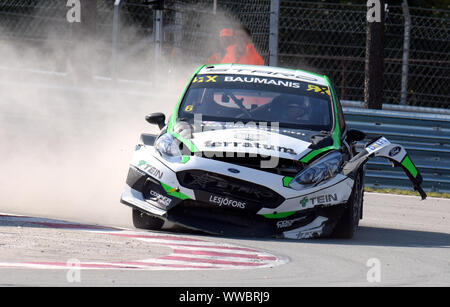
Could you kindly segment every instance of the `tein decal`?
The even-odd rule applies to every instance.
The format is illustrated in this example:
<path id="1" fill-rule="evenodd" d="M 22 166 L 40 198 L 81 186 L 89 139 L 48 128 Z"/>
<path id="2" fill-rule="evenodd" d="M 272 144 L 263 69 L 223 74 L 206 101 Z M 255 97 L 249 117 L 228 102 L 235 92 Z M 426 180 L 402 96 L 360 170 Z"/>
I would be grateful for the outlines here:
<path id="1" fill-rule="evenodd" d="M 330 203 L 334 201 L 335 203 L 338 199 L 337 194 L 335 193 L 333 194 L 322 195 L 315 197 L 313 197 L 309 198 L 305 196 L 299 202 L 302 208 L 306 207 L 306 206 L 309 201 L 312 206 L 320 204 L 325 204 Z"/>
<path id="2" fill-rule="evenodd" d="M 335 193 L 333 194 L 321 195 L 316 197 L 312 197 L 308 200 L 310 200 L 312 205 L 329 203 L 333 201 L 337 201 L 338 199 L 337 194 Z"/>
<path id="3" fill-rule="evenodd" d="M 163 175 L 163 172 L 157 169 L 156 167 L 152 166 L 145 161 L 144 160 L 140 160 L 142 161 L 139 161 L 138 166 L 149 174 L 158 179 L 161 179 Z"/>

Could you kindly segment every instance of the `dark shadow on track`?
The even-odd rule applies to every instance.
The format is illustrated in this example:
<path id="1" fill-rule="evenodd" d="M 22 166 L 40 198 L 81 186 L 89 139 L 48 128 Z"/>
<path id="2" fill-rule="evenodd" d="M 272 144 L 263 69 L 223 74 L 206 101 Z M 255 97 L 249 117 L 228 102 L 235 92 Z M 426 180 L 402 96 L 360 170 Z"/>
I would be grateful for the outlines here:
<path id="1" fill-rule="evenodd" d="M 318 240 L 318 242 L 326 240 L 328 243 L 335 244 L 370 246 L 402 247 L 438 248 L 450 248 L 450 234 L 446 233 L 430 232 L 426 231 L 414 230 L 396 229 L 360 226 L 355 234 L 354 238 L 350 240 L 332 240 L 330 239 Z"/>
<path id="2" fill-rule="evenodd" d="M 178 229 L 174 232 L 168 231 L 165 233 L 172 233 L 188 235 L 194 235 L 201 236 L 205 238 L 221 238 L 243 240 L 275 242 L 289 242 L 299 244 L 305 243 L 312 244 L 347 245 L 350 246 L 374 246 L 397 247 L 441 248 L 450 248 L 450 234 L 415 230 L 380 228 L 376 227 L 360 226 L 357 231 L 353 239 L 343 239 L 325 238 L 296 240 L 288 239 L 236 237 L 217 236 L 193 231 Z"/>

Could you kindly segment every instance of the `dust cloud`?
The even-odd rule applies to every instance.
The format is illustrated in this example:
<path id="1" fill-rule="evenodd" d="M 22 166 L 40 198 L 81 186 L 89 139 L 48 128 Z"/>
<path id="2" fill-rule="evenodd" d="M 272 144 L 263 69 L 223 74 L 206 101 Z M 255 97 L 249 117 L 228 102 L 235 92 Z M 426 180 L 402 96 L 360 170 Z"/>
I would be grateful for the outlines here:
<path id="1" fill-rule="evenodd" d="M 164 112 L 167 118 L 171 113 L 182 89 L 195 68 L 201 64 L 179 58 L 176 69 L 165 64 L 171 62 L 170 55 L 164 55 L 156 70 L 152 67 L 153 55 L 128 55 L 125 65 L 120 66 L 127 71 L 118 71 L 118 76 L 141 81 L 133 82 L 122 80 L 114 83 L 106 77 L 110 69 L 109 55 L 97 52 L 110 48 L 84 36 L 83 41 L 75 44 L 62 43 L 50 39 L 38 45 L 2 40 L 0 46 L 0 212 L 70 220 L 79 222 L 127 227 L 131 226 L 131 209 L 119 203 L 133 151 L 140 134 L 144 132 L 157 132 L 157 128 L 145 122 L 144 116 L 152 112 Z"/>

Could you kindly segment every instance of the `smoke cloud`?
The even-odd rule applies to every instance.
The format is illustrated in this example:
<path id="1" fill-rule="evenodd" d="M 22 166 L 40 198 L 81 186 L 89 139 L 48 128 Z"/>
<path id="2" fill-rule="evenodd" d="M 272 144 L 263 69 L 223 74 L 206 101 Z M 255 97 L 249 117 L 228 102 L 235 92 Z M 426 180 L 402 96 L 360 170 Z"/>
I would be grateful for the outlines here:
<path id="1" fill-rule="evenodd" d="M 158 130 L 144 121 L 144 116 L 152 112 L 163 112 L 169 117 L 182 90 L 196 66 L 201 65 L 178 55 L 176 67 L 166 63 L 172 63 L 171 54 L 164 55 L 155 70 L 151 49 L 145 54 L 138 52 L 127 56 L 125 66 L 123 58 L 117 74 L 127 79 L 115 83 L 101 76 L 107 76 L 110 71 L 110 47 L 86 36 L 82 42 L 63 43 L 53 39 L 38 43 L 20 43 L 4 40 L 0 45 L 0 193 L 1 197 L 0 212 L 4 212 L 70 220 L 89 223 L 129 227 L 131 223 L 131 209 L 119 203 L 120 195 L 124 186 L 130 160 L 141 132 L 154 133 Z M 130 83 L 129 79 L 140 80 Z"/>

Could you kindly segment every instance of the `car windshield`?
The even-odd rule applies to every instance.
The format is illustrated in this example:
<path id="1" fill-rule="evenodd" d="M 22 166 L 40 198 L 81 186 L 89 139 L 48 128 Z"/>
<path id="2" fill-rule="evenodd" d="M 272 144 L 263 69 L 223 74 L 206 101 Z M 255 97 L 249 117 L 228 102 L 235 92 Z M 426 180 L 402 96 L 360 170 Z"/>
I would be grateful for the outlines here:
<path id="1" fill-rule="evenodd" d="M 194 114 L 201 114 L 203 120 L 207 121 L 236 122 L 277 122 L 280 126 L 321 131 L 332 131 L 332 114 L 330 90 L 328 87 L 302 81 L 245 75 L 197 75 L 192 82 L 181 104 L 178 114 L 179 118 L 193 119 Z"/>

